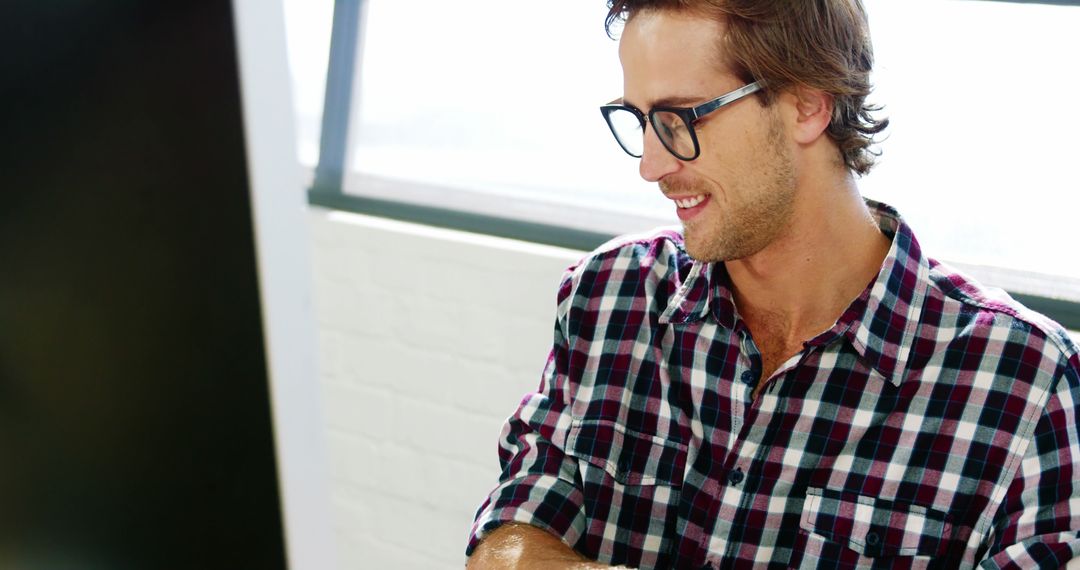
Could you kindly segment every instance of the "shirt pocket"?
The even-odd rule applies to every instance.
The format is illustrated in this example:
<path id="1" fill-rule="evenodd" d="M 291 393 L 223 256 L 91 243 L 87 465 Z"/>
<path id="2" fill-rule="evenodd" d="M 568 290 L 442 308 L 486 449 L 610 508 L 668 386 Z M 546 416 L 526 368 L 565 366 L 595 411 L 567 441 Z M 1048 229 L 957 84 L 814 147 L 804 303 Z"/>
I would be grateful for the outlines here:
<path id="1" fill-rule="evenodd" d="M 588 522 L 587 532 L 575 547 L 583 554 L 606 564 L 631 566 L 637 568 L 670 568 L 670 552 L 677 535 L 676 528 L 680 489 L 683 482 L 687 451 L 686 446 L 671 440 L 630 430 L 621 424 L 607 420 L 576 420 L 568 431 L 566 449 L 577 465 L 583 512 Z"/>
<path id="2" fill-rule="evenodd" d="M 800 521 L 801 530 L 823 537 L 832 543 L 868 559 L 903 557 L 935 557 L 946 553 L 952 530 L 951 516 L 943 511 L 901 501 L 870 497 L 829 489 L 809 488 Z"/>
<path id="3" fill-rule="evenodd" d="M 674 487 L 681 487 L 686 458 L 686 446 L 666 439 L 629 430 L 614 422 L 601 420 L 597 421 L 574 421 L 567 438 L 567 452 L 584 464 L 601 469 L 616 482 L 622 485 L 637 486 L 662 485 Z"/>

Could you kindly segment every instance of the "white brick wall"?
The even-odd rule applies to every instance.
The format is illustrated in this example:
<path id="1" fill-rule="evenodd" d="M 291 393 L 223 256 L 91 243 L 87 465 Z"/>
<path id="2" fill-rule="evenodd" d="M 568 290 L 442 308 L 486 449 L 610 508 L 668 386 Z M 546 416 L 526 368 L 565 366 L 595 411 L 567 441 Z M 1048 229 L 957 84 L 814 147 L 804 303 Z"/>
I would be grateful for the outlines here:
<path id="1" fill-rule="evenodd" d="M 498 476 L 496 440 L 500 426 L 524 393 L 535 389 L 550 345 L 556 288 L 563 269 L 581 256 L 580 252 L 317 209 L 311 211 L 322 384 L 336 529 L 342 570 L 369 568 L 462 568 L 466 536 L 475 510 Z"/>

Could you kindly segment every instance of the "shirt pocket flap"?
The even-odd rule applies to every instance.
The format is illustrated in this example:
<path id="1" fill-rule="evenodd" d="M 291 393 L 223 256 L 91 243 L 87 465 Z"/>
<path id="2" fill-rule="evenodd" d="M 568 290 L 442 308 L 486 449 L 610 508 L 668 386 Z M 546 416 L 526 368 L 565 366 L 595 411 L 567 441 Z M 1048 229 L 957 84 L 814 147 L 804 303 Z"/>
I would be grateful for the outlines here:
<path id="1" fill-rule="evenodd" d="M 951 518 L 946 512 L 899 501 L 892 501 L 829 489 L 809 488 L 800 523 L 802 529 L 819 535 L 868 557 L 917 556 L 936 556 L 943 552 L 952 530 Z"/>
<path id="2" fill-rule="evenodd" d="M 686 458 L 686 447 L 673 441 L 632 431 L 616 423 L 608 421 L 575 421 L 568 435 L 566 449 L 569 454 L 604 470 L 619 483 L 626 485 L 656 485 L 681 486 Z"/>

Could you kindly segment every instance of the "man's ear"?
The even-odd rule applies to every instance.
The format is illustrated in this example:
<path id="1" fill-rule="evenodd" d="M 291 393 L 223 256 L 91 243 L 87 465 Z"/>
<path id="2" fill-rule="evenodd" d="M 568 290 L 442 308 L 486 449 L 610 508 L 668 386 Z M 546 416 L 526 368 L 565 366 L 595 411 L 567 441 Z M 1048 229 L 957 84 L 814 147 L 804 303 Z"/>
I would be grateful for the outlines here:
<path id="1" fill-rule="evenodd" d="M 792 131 L 795 141 L 801 144 L 808 144 L 813 142 L 825 132 L 832 118 L 834 103 L 832 96 L 820 90 L 802 86 L 794 86 L 789 93 L 790 101 L 794 104 L 795 118 Z"/>

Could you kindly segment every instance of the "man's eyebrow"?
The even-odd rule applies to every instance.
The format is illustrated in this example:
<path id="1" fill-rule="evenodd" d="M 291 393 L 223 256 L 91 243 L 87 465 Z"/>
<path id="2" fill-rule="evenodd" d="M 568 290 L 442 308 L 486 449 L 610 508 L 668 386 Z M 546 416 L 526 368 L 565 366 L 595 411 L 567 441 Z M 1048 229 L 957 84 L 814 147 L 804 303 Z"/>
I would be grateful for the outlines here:
<path id="1" fill-rule="evenodd" d="M 653 101 L 649 108 L 661 106 L 689 106 L 703 99 L 699 96 L 669 96 Z M 620 101 L 625 105 L 639 109 L 645 109 L 632 103 L 625 98 L 616 99 L 616 101 Z"/>

